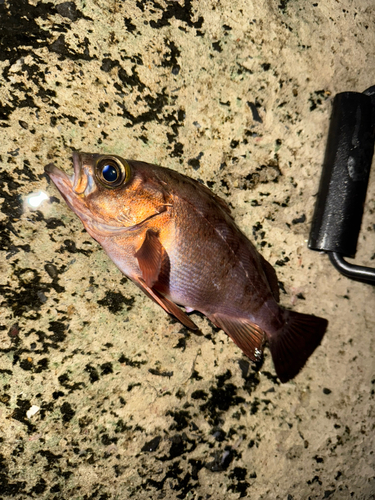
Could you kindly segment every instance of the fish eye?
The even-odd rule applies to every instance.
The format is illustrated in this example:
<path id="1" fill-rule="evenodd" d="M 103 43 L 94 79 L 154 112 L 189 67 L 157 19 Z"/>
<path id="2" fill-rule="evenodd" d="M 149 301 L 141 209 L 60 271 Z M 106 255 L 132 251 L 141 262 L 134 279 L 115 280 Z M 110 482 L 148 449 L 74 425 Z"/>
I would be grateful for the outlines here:
<path id="1" fill-rule="evenodd" d="M 102 169 L 102 173 L 103 179 L 109 183 L 112 183 L 117 181 L 119 176 L 119 172 L 118 171 L 114 166 L 110 164 L 105 164 Z"/>
<path id="2" fill-rule="evenodd" d="M 99 160 L 96 169 L 96 175 L 101 184 L 102 184 L 106 187 L 112 188 L 117 187 L 123 183 L 127 176 L 127 172 L 124 167 L 120 162 L 113 158 L 106 158 Z"/>

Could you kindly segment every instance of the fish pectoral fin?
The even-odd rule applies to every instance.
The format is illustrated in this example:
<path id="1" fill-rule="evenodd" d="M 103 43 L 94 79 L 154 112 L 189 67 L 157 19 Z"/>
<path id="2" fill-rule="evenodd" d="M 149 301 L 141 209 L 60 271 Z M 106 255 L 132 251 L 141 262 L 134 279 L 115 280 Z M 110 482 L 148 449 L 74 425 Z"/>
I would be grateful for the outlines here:
<path id="1" fill-rule="evenodd" d="M 144 240 L 140 248 L 135 254 L 143 279 L 143 280 L 150 289 L 158 279 L 161 268 L 164 249 L 156 232 L 150 229 L 147 229 Z"/>
<path id="2" fill-rule="evenodd" d="M 139 287 L 144 291 L 144 293 L 159 305 L 167 312 L 172 315 L 176 317 L 183 325 L 192 330 L 198 330 L 198 327 L 175 303 L 165 297 L 155 290 L 148 286 L 146 282 L 141 279 L 136 280 L 136 282 Z"/>
<path id="3" fill-rule="evenodd" d="M 217 326 L 223 330 L 244 353 L 248 357 L 257 363 L 261 358 L 263 350 L 263 344 L 266 338 L 265 333 L 260 327 L 245 318 L 238 318 L 220 314 L 215 314 L 208 317 Z"/>

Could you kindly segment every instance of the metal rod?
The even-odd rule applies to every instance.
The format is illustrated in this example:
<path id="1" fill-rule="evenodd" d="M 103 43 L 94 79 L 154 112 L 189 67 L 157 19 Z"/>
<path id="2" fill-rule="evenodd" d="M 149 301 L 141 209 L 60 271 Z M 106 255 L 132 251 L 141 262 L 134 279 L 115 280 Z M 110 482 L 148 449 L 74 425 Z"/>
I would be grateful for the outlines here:
<path id="1" fill-rule="evenodd" d="M 328 252 L 329 257 L 331 262 L 338 271 L 345 276 L 352 279 L 365 283 L 375 285 L 375 269 L 369 267 L 353 265 L 345 261 L 343 257 L 339 254 L 335 252 Z"/>

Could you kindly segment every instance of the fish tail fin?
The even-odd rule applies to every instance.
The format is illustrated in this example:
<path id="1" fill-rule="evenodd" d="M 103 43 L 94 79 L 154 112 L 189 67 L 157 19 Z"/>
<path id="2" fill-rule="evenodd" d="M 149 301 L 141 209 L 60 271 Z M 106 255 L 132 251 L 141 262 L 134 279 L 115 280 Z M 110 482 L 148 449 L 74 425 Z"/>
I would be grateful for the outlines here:
<path id="1" fill-rule="evenodd" d="M 322 318 L 287 310 L 284 311 L 285 322 L 282 328 L 268 337 L 270 350 L 277 375 L 281 382 L 284 383 L 296 376 L 305 364 L 307 360 L 321 342 L 327 327 L 328 321 Z"/>

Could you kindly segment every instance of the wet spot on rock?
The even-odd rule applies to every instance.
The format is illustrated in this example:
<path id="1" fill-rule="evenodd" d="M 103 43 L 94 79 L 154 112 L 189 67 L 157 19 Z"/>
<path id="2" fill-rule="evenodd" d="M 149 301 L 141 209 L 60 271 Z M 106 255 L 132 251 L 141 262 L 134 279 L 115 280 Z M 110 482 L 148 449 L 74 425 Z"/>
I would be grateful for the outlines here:
<path id="1" fill-rule="evenodd" d="M 55 280 L 51 283 L 43 283 L 41 277 L 36 269 L 26 268 L 14 269 L 13 275 L 14 279 L 18 280 L 18 284 L 15 288 L 14 283 L 5 285 L 0 285 L 0 291 L 6 300 L 6 304 L 13 312 L 16 317 L 26 315 L 30 318 L 36 319 L 40 317 L 39 309 L 47 299 L 45 293 L 49 292 L 52 287 L 58 294 L 65 290 Z"/>
<path id="2" fill-rule="evenodd" d="M 120 292 L 106 291 L 105 297 L 97 301 L 99 305 L 107 307 L 109 311 L 115 314 L 123 309 L 124 306 L 128 306 L 126 308 L 127 312 L 131 309 L 135 299 L 133 297 L 127 298 Z"/>
<path id="3" fill-rule="evenodd" d="M 66 227 L 64 223 L 59 219 L 51 217 L 45 220 L 46 226 L 49 229 L 55 229 L 60 226 L 62 227 Z"/>
<path id="4" fill-rule="evenodd" d="M 77 248 L 76 243 L 73 241 L 69 239 L 65 239 L 64 242 L 64 246 L 61 246 L 58 252 L 63 253 L 67 251 L 69 253 L 81 253 L 85 255 L 86 256 L 90 255 L 93 251 L 94 250 L 86 250 L 81 248 Z"/>
<path id="5" fill-rule="evenodd" d="M 124 23 L 128 32 L 133 33 L 136 29 L 136 27 L 132 22 L 131 18 L 124 17 Z"/>
<path id="6" fill-rule="evenodd" d="M 231 373 L 228 369 L 225 374 L 216 377 L 218 381 L 217 386 L 211 386 L 210 389 L 211 395 L 208 397 L 206 402 L 200 406 L 201 411 L 205 412 L 211 425 L 218 426 L 221 422 L 221 417 L 223 412 L 227 411 L 230 407 L 234 407 L 245 402 L 244 398 L 240 396 L 237 396 L 237 388 L 234 384 L 225 382 L 231 377 Z"/>

